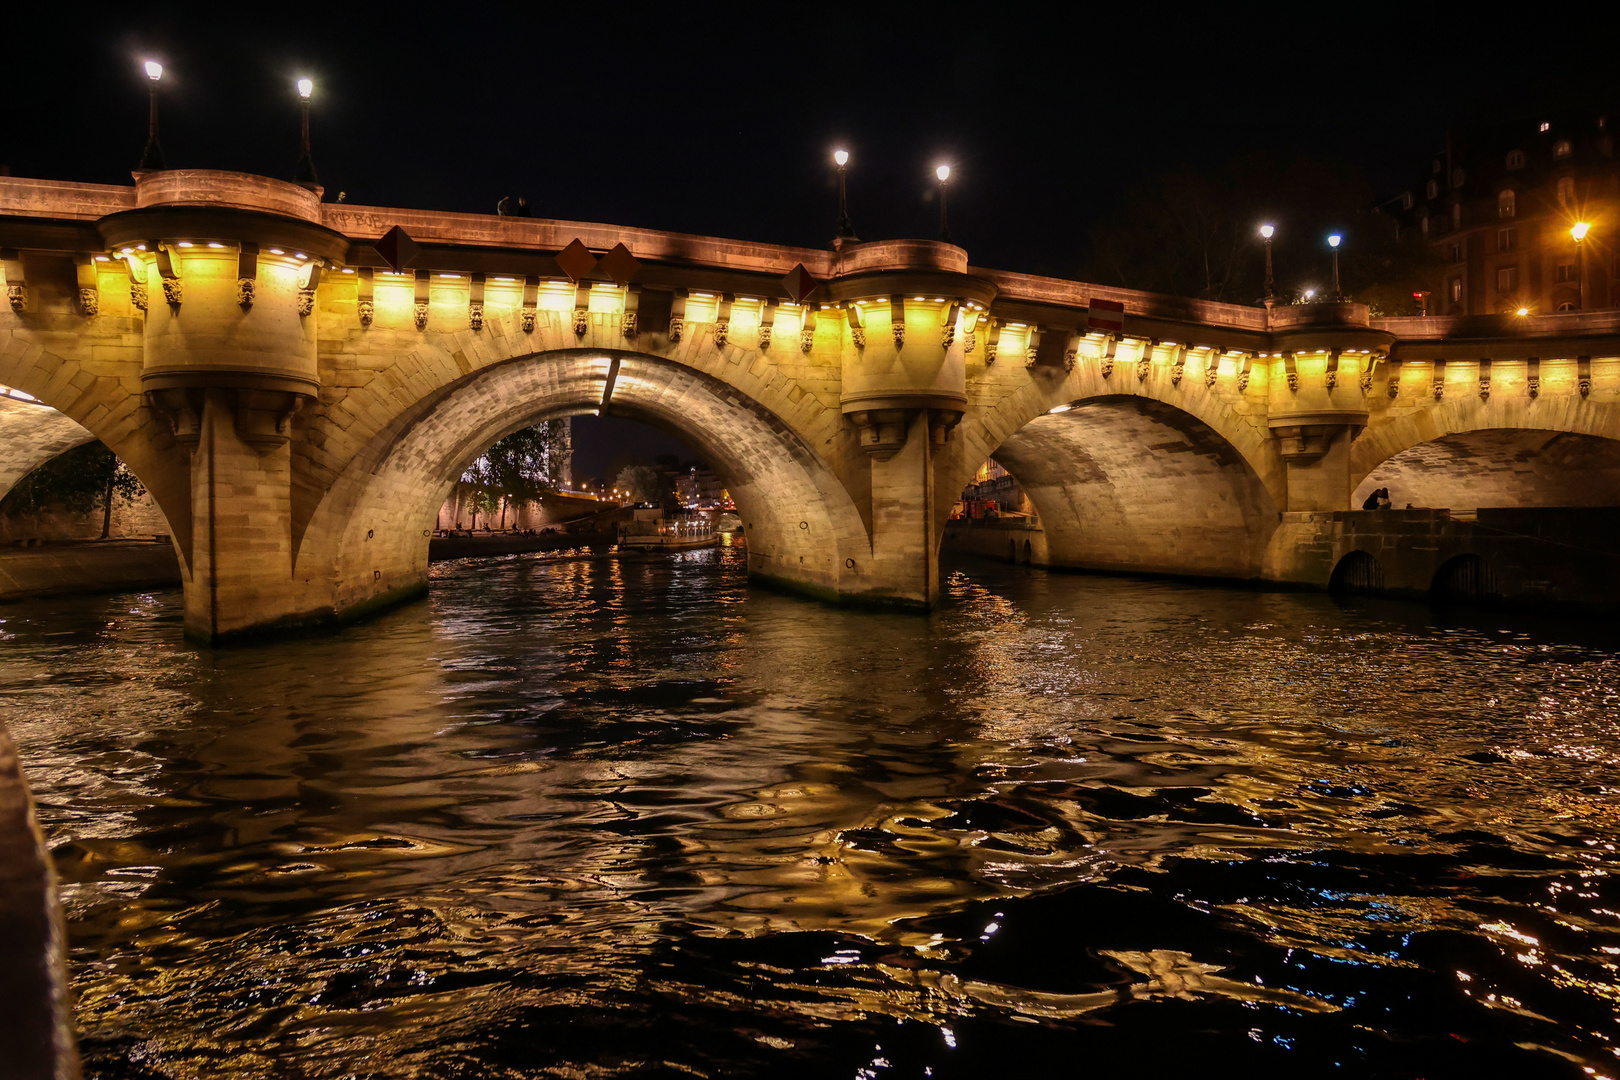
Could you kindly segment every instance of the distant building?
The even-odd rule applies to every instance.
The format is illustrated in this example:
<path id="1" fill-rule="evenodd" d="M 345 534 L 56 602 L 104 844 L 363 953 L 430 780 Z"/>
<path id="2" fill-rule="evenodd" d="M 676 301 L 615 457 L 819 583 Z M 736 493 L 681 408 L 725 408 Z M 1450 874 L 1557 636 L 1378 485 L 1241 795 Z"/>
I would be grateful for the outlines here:
<path id="1" fill-rule="evenodd" d="M 1444 151 L 1434 157 L 1417 183 L 1388 203 L 1406 229 L 1414 229 L 1445 262 L 1426 304 L 1429 314 L 1546 313 L 1615 306 L 1620 303 L 1620 168 L 1614 156 L 1613 116 L 1591 112 L 1552 114 L 1541 120 L 1451 133 Z M 1579 247 L 1571 233 L 1577 222 L 1588 222 L 1589 232 Z M 1583 304 L 1581 265 L 1585 264 L 1585 299 Z"/>
<path id="2" fill-rule="evenodd" d="M 676 474 L 674 481 L 677 498 L 682 507 L 690 509 L 716 509 L 725 507 L 729 502 L 722 482 L 717 475 L 705 469 L 693 467 L 686 472 Z"/>
<path id="3" fill-rule="evenodd" d="M 1011 475 L 991 458 L 981 465 L 973 480 L 964 490 L 961 497 L 963 517 L 983 517 L 989 503 L 995 503 L 993 514 L 1016 514 L 1033 515 L 1033 508 L 1022 489 Z"/>

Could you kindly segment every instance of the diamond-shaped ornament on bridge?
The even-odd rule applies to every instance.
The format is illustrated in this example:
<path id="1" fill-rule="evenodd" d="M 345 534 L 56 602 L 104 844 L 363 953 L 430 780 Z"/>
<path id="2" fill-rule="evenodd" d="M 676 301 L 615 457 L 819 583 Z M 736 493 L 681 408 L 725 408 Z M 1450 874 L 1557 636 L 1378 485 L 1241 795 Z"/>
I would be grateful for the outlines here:
<path id="1" fill-rule="evenodd" d="M 597 262 L 597 269 L 605 274 L 618 285 L 623 286 L 630 282 L 640 265 L 623 242 L 617 244 Z"/>
<path id="2" fill-rule="evenodd" d="M 596 268 L 598 260 L 588 250 L 577 237 L 562 251 L 555 256 L 555 260 L 559 267 L 568 277 L 576 282 L 583 280 Z"/>
<path id="3" fill-rule="evenodd" d="M 814 291 L 820 284 L 806 269 L 802 263 L 796 265 L 782 280 L 790 297 L 797 303 L 802 304 Z"/>

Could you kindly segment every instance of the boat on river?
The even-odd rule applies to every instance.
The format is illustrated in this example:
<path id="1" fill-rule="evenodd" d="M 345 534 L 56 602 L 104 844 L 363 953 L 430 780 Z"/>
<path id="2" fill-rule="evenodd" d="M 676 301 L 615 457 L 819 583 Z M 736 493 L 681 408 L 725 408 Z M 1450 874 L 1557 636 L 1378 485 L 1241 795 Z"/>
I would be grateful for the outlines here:
<path id="1" fill-rule="evenodd" d="M 659 509 L 637 508 L 634 520 L 621 524 L 618 541 L 621 551 L 665 552 L 692 550 L 714 546 L 720 542 L 720 534 L 712 520 L 704 517 L 686 517 L 666 518 Z"/>

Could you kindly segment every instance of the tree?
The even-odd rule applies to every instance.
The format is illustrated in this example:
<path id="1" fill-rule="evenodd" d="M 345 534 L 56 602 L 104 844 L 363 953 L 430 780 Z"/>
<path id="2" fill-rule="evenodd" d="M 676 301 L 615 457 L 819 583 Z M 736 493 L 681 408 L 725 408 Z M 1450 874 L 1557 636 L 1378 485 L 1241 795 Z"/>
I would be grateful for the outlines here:
<path id="1" fill-rule="evenodd" d="M 1325 237 L 1335 231 L 1346 237 L 1340 258 L 1342 288 L 1349 298 L 1370 304 L 1376 314 L 1417 313 L 1411 293 L 1434 277 L 1435 256 L 1416 238 L 1399 238 L 1395 221 L 1375 208 L 1373 191 L 1354 168 L 1333 161 L 1308 159 L 1286 161 L 1250 154 L 1207 169 L 1182 166 L 1131 191 L 1092 230 L 1092 258 L 1082 271 L 1089 279 L 1125 287 L 1231 303 L 1256 304 L 1265 297 L 1264 250 L 1257 228 L 1265 221 L 1277 226 L 1273 253 L 1277 291 L 1285 303 L 1313 288 L 1320 298 L 1331 289 L 1331 260 Z"/>
<path id="2" fill-rule="evenodd" d="M 0 511 L 12 517 L 58 508 L 75 514 L 88 514 L 99 508 L 103 514 L 101 538 L 109 538 L 112 507 L 116 498 L 129 503 L 144 494 L 145 488 L 112 451 L 98 440 L 66 452 L 35 468 L 0 501 Z"/>
<path id="3" fill-rule="evenodd" d="M 631 465 L 620 470 L 614 485 L 616 489 L 628 491 L 632 500 L 637 503 L 650 503 L 663 506 L 674 497 L 673 481 L 667 473 L 648 465 Z"/>
<path id="4" fill-rule="evenodd" d="M 472 488 L 469 501 L 474 515 L 501 507 L 501 527 L 505 523 L 505 510 L 509 503 L 535 500 L 559 487 L 566 455 L 565 420 L 551 420 L 517 431 L 496 442 L 468 467 L 461 480 Z"/>

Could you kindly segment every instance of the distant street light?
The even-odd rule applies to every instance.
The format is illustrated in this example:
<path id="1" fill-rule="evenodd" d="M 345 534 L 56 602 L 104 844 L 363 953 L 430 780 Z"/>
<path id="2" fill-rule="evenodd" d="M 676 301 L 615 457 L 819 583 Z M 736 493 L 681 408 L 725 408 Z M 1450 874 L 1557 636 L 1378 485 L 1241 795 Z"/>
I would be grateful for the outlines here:
<path id="1" fill-rule="evenodd" d="M 312 80 L 300 77 L 295 84 L 300 98 L 301 118 L 301 148 L 295 180 L 298 184 L 312 189 L 318 186 L 318 179 L 311 155 L 309 110 L 313 84 Z"/>
<path id="2" fill-rule="evenodd" d="M 1275 231 L 1273 224 L 1266 223 L 1261 225 L 1259 231 L 1264 243 L 1266 260 L 1265 289 L 1265 298 L 1269 307 L 1275 300 L 1275 296 L 1271 242 Z"/>
<path id="3" fill-rule="evenodd" d="M 850 156 L 847 150 L 840 148 L 835 151 L 833 156 L 838 172 L 839 194 L 839 215 L 836 234 L 838 240 L 858 241 L 853 229 L 848 210 L 847 201 L 846 166 Z"/>
<path id="4" fill-rule="evenodd" d="M 136 172 L 142 173 L 162 170 L 166 167 L 159 140 L 158 86 L 163 73 L 163 65 L 157 61 L 147 60 L 143 65 L 145 73 L 149 81 L 149 136 Z"/>
<path id="5" fill-rule="evenodd" d="M 1335 302 L 1342 302 L 1342 293 L 1340 285 L 1340 280 L 1338 256 L 1338 249 L 1342 241 L 1341 234 L 1331 234 L 1327 239 L 1332 250 L 1333 270 L 1333 298 Z"/>
<path id="6" fill-rule="evenodd" d="M 1571 230 L 1571 234 L 1576 243 L 1578 256 L 1579 294 L 1579 301 L 1578 308 L 1583 311 L 1587 304 L 1587 280 L 1584 241 L 1590 228 L 1589 223 L 1583 221 L 1575 224 Z"/>
<path id="7" fill-rule="evenodd" d="M 951 172 L 951 167 L 947 164 L 941 164 L 936 169 L 936 175 L 938 179 L 940 188 L 940 240 L 947 242 L 951 242 L 951 235 L 948 224 L 947 205 L 947 192 L 948 182 Z"/>

